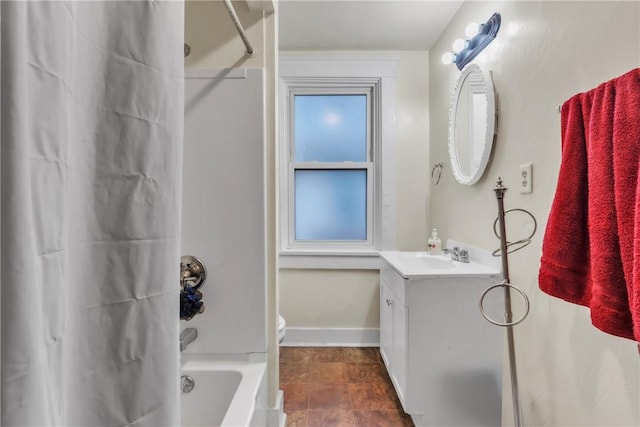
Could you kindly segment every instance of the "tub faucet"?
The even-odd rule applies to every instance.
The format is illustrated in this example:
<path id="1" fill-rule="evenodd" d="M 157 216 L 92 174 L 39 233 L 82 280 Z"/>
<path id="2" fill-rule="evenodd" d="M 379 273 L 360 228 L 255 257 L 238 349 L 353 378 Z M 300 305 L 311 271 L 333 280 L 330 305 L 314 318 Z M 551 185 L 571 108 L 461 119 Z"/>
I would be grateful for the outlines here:
<path id="1" fill-rule="evenodd" d="M 197 329 L 195 328 L 189 327 L 191 328 L 185 328 L 180 334 L 180 352 L 182 352 L 186 349 L 188 345 L 196 339 L 198 334 Z"/>

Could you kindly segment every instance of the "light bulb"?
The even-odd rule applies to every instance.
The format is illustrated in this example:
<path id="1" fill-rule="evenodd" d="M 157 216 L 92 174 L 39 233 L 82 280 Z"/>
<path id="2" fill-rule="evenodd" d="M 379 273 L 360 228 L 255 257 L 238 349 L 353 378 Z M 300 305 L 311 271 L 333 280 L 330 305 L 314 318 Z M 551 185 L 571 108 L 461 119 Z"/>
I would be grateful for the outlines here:
<path id="1" fill-rule="evenodd" d="M 443 64 L 450 64 L 452 63 L 454 58 L 454 54 L 450 52 L 447 52 L 443 54 L 441 58 Z"/>
<path id="2" fill-rule="evenodd" d="M 458 39 L 454 41 L 452 46 L 455 53 L 459 53 L 460 52 L 464 49 L 466 44 L 464 40 L 462 39 Z"/>
<path id="3" fill-rule="evenodd" d="M 475 36 L 479 33 L 480 27 L 480 25 L 476 23 L 471 23 L 465 28 L 465 33 L 467 37 L 471 38 Z"/>

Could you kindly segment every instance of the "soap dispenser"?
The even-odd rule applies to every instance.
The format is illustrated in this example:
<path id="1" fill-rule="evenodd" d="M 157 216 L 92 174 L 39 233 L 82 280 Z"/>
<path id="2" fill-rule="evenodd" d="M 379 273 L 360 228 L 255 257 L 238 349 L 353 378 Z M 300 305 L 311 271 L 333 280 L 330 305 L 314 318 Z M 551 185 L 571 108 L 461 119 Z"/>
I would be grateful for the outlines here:
<path id="1" fill-rule="evenodd" d="M 437 233 L 437 229 L 433 228 L 431 236 L 428 240 L 428 245 L 429 253 L 432 255 L 439 255 L 441 254 L 442 246 L 441 240 L 438 236 Z"/>

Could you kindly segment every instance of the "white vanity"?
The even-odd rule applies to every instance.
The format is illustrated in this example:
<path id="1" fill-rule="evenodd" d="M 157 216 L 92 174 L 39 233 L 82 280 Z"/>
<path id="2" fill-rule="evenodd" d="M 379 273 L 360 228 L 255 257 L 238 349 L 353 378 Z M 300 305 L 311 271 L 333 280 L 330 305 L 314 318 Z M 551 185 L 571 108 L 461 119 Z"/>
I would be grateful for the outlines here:
<path id="1" fill-rule="evenodd" d="M 492 258 L 488 252 L 462 245 L 469 250 L 470 263 L 451 260 L 448 255 L 432 256 L 424 252 L 381 252 L 380 285 L 380 308 L 381 312 L 380 349 L 383 360 L 405 411 L 410 414 L 417 426 L 501 426 L 503 330 L 482 318 L 479 302 L 482 292 L 500 279 L 500 258 Z M 488 309 L 495 313 L 500 312 L 499 301 L 492 301 Z"/>

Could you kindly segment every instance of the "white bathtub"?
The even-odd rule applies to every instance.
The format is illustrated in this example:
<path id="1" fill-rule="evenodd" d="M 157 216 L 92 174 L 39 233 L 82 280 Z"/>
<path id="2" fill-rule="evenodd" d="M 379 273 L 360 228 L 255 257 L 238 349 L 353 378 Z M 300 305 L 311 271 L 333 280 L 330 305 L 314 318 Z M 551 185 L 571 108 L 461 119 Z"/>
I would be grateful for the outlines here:
<path id="1" fill-rule="evenodd" d="M 180 375 L 187 375 L 193 378 L 195 385 L 194 389 L 189 393 L 182 393 L 181 402 L 182 406 L 181 427 L 245 427 L 250 426 L 256 407 L 256 403 L 265 372 L 266 363 L 262 362 L 228 361 L 196 359 L 183 361 Z"/>

